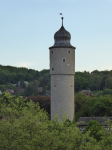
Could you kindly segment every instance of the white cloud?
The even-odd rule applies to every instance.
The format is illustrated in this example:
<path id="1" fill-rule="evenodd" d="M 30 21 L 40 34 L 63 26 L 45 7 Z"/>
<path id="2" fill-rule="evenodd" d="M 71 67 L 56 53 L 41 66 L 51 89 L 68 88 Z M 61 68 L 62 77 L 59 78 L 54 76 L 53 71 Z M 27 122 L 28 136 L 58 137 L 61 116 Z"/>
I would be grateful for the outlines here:
<path id="1" fill-rule="evenodd" d="M 31 66 L 35 65 L 35 63 L 33 62 L 20 62 L 16 63 L 16 66 L 20 67 L 24 67 L 29 68 Z"/>

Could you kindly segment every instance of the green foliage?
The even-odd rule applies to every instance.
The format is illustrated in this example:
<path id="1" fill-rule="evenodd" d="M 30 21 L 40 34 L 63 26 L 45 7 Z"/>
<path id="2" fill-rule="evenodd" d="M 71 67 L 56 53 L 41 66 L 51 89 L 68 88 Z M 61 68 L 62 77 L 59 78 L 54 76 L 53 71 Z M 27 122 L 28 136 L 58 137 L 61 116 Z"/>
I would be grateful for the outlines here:
<path id="1" fill-rule="evenodd" d="M 108 132 L 107 133 L 107 129 L 101 126 L 100 125 L 96 120 L 92 121 L 94 120 L 90 120 L 90 121 L 85 129 L 87 130 L 81 134 L 86 134 L 84 133 L 89 132 L 89 136 L 92 137 L 97 140 L 97 145 L 100 146 L 101 149 L 106 149 L 111 150 L 112 144 L 112 121 L 108 119 L 108 120 L 104 122 L 107 124 L 107 128 L 109 128 Z"/>
<path id="2" fill-rule="evenodd" d="M 23 108 L 24 104 L 24 99 L 19 95 L 12 96 L 10 93 L 4 92 L 4 93 L 0 95 L 0 107 L 2 103 L 3 105 L 5 103 L 6 106 L 9 106 L 7 105 L 11 102 L 9 101 L 16 102 L 15 100 L 20 99 L 19 104 L 18 102 L 19 107 L 21 104 Z"/>
<path id="3" fill-rule="evenodd" d="M 105 82 L 105 88 L 110 89 L 112 89 L 112 77 L 110 77 L 106 79 Z"/>
<path id="4" fill-rule="evenodd" d="M 37 89 L 39 85 L 39 81 L 38 80 L 34 80 L 34 81 L 29 83 L 29 84 L 26 88 L 23 94 L 25 96 L 33 96 L 31 97 L 36 96 L 38 95 L 38 93 Z"/>
<path id="5" fill-rule="evenodd" d="M 49 83 L 47 85 L 47 90 L 50 90 L 51 88 L 51 82 L 49 80 Z"/>
<path id="6" fill-rule="evenodd" d="M 96 91 L 100 90 L 101 86 L 102 76 L 95 73 L 92 73 L 91 76 L 91 85 L 90 86 L 91 90 L 96 90 Z"/>
<path id="7" fill-rule="evenodd" d="M 40 108 L 38 104 L 39 103 L 33 103 L 30 99 L 30 102 L 25 103 L 25 100 L 20 97 L 19 95 L 17 96 L 13 96 L 8 93 L 3 93 L 0 97 L 0 115 L 6 117 L 0 121 L 0 149 L 2 150 L 6 149 L 7 150 L 20 150 L 18 149 L 27 150 L 80 150 L 99 150 L 106 149 L 111 150 L 112 142 L 112 138 L 111 129 L 108 134 L 102 127 L 102 130 L 97 122 L 91 122 L 89 123 L 85 133 L 84 134 L 80 133 L 78 128 L 77 127 L 78 123 L 74 123 L 69 120 L 65 118 L 65 121 L 61 122 L 56 122 L 55 118 L 51 122 L 49 119 L 46 112 L 41 109 Z M 111 122 L 109 122 L 109 127 L 111 127 Z"/>
<path id="8" fill-rule="evenodd" d="M 112 97 L 109 95 L 104 95 L 106 96 L 101 96 L 93 98 L 91 98 L 91 102 L 90 100 L 88 107 L 88 112 L 90 116 L 106 116 L 104 115 L 108 116 L 112 116 Z"/>
<path id="9" fill-rule="evenodd" d="M 105 87 L 105 83 L 106 79 L 110 76 L 106 75 L 104 75 L 102 78 L 101 85 L 101 89 L 102 91 Z"/>
<path id="10" fill-rule="evenodd" d="M 34 96 L 33 92 L 34 94 L 34 87 L 32 85 L 28 85 L 26 89 L 27 90 L 25 90 L 23 95 L 26 96 L 32 96 L 33 95 Z"/>
<path id="11" fill-rule="evenodd" d="M 105 89 L 103 88 L 107 88 L 111 89 L 112 88 L 111 85 L 112 71 L 107 71 L 109 70 L 101 71 L 95 70 L 90 73 L 92 74 L 90 74 L 86 72 L 76 72 L 75 75 L 75 91 L 77 92 L 82 90 L 85 89 L 85 90 L 90 89 L 92 92 L 93 90 L 96 91 L 94 90 L 99 91 Z"/>
<path id="12" fill-rule="evenodd" d="M 72 126 L 64 126 L 63 122 L 58 122 L 57 124 L 55 120 L 49 121 L 46 113 L 42 110 L 40 108 L 37 104 L 39 103 L 35 104 L 31 101 L 26 103 L 27 107 L 25 106 L 23 101 L 25 100 L 21 99 L 18 99 L 21 97 L 15 98 L 8 93 L 4 93 L 1 98 L 0 101 L 4 102 L 4 99 L 8 99 L 9 104 L 5 103 L 1 103 L 1 110 L 0 115 L 4 116 L 8 116 L 0 122 L 0 149 L 11 149 L 34 150 L 38 149 L 39 150 L 43 149 L 50 150 L 48 149 L 55 150 L 62 149 L 62 150 L 66 149 L 69 150 L 74 149 L 79 149 L 87 147 L 90 149 L 90 147 L 94 147 L 95 150 L 96 146 L 93 144 L 96 144 L 96 141 L 91 137 L 89 137 L 89 132 L 84 135 L 80 134 L 78 129 L 77 129 L 76 125 Z M 84 147 L 83 141 L 86 141 L 84 140 L 88 141 Z M 22 100 L 23 104 L 19 105 Z"/>
<path id="13" fill-rule="evenodd" d="M 90 79 L 90 75 L 88 74 L 83 73 L 79 72 L 76 72 L 75 75 L 75 91 L 77 92 L 82 90 L 85 89 L 85 90 L 89 88 Z"/>
<path id="14" fill-rule="evenodd" d="M 0 84 L 2 85 L 8 83 L 13 83 L 13 84 L 17 83 L 17 82 L 22 80 L 26 81 L 35 80 L 39 78 L 40 77 L 40 73 L 39 72 L 32 69 L 22 68 L 24 67 L 19 68 L 10 66 L 4 66 L 0 65 Z"/>
<path id="15" fill-rule="evenodd" d="M 112 95 L 112 89 L 104 89 L 102 92 L 103 95 Z"/>
<path id="16" fill-rule="evenodd" d="M 79 118 L 80 117 L 85 117 L 89 116 L 88 111 L 88 106 L 91 99 L 91 97 L 89 97 L 84 93 L 78 92 L 80 93 L 76 94 L 75 99 L 75 107 L 76 105 L 75 110 L 75 120 L 76 122 Z"/>
<path id="17" fill-rule="evenodd" d="M 12 87 L 9 85 L 0 85 L 0 90 L 2 91 L 6 91 L 6 89 L 10 89 Z"/>
<path id="18" fill-rule="evenodd" d="M 98 122 L 97 120 L 90 120 L 87 126 L 86 127 L 84 132 L 82 133 L 87 133 L 85 132 L 90 131 L 90 136 L 97 140 L 98 142 L 102 140 L 101 136 L 102 138 L 102 135 L 100 131 L 103 131 L 104 129 Z"/>
<path id="19" fill-rule="evenodd" d="M 25 88 L 26 86 L 23 80 L 21 80 L 20 84 L 21 88 Z"/>
<path id="20" fill-rule="evenodd" d="M 80 92 L 76 94 L 75 99 L 75 121 L 79 121 L 77 120 L 81 117 L 85 117 L 100 116 L 112 116 L 112 97 L 111 95 L 107 95 L 91 98 L 93 97 L 89 97 L 83 93 Z"/>
<path id="21" fill-rule="evenodd" d="M 49 69 L 44 69 L 40 71 L 40 75 L 43 76 L 45 74 L 49 74 Z"/>
<path id="22" fill-rule="evenodd" d="M 22 81 L 20 82 L 24 81 L 33 82 L 31 81 L 38 80 L 39 82 L 39 87 L 43 87 L 43 92 L 38 94 L 45 95 L 46 91 L 46 90 L 50 90 L 50 78 L 49 69 L 44 69 L 39 72 L 39 71 L 31 69 L 20 67 L 22 68 L 19 68 L 11 66 L 4 66 L 0 65 L 0 85 L 6 86 L 5 85 L 8 83 L 16 84 L 17 82 Z M 109 70 L 102 71 L 94 70 L 94 71 L 90 73 L 85 71 L 83 72 L 76 72 L 75 75 L 75 80 L 74 78 L 75 86 L 75 91 L 76 93 L 84 89 L 85 90 L 98 91 L 102 90 L 105 88 L 112 89 L 111 81 L 112 79 L 112 71 L 107 71 Z M 0 87 L 0 90 L 4 91 L 7 89 L 4 87 Z M 25 86 L 22 82 L 20 87 L 25 88 Z M 31 92 L 30 96 L 36 94 Z"/>
<path id="23" fill-rule="evenodd" d="M 43 92 L 38 94 L 46 95 L 45 94 L 47 89 L 50 90 L 50 82 L 49 84 L 50 80 L 49 69 L 45 69 L 41 71 L 40 72 L 32 69 L 23 68 L 19 68 L 10 66 L 4 66 L 0 65 L 0 90 L 3 92 L 7 89 L 12 87 L 8 86 L 7 87 L 7 83 L 17 84 L 20 80 L 20 88 L 18 90 L 17 89 L 16 87 L 13 87 L 14 90 L 15 91 L 17 90 L 18 91 L 19 90 L 19 93 L 23 94 L 21 92 L 20 93 L 21 89 L 20 90 L 21 87 L 23 91 L 25 88 L 24 96 L 34 96 L 38 95 L 37 88 L 38 87 L 43 87 Z M 24 81 L 32 82 L 27 88 L 25 84 L 24 85 Z M 38 82 L 38 83 L 35 82 L 39 81 Z M 18 84 L 17 86 L 18 88 Z"/>
<path id="24" fill-rule="evenodd" d="M 95 70 L 91 72 L 91 74 L 100 75 L 100 71 L 96 70 Z"/>
<path id="25" fill-rule="evenodd" d="M 94 96 L 97 96 L 98 92 L 96 91 L 90 91 L 92 92 Z"/>
<path id="26" fill-rule="evenodd" d="M 107 95 L 112 95 L 112 89 L 104 89 L 104 90 L 97 93 L 97 97 Z"/>

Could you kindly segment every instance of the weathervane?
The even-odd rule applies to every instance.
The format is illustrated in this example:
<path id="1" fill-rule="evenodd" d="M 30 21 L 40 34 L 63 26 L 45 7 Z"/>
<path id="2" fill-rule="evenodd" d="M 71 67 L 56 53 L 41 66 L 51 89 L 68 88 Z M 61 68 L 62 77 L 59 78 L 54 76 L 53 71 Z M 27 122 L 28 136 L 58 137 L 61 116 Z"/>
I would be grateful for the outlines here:
<path id="1" fill-rule="evenodd" d="M 64 20 L 63 15 L 61 19 L 62 19 L 62 27 L 63 25 L 63 18 Z M 62 15 L 62 13 L 59 14 Z"/>

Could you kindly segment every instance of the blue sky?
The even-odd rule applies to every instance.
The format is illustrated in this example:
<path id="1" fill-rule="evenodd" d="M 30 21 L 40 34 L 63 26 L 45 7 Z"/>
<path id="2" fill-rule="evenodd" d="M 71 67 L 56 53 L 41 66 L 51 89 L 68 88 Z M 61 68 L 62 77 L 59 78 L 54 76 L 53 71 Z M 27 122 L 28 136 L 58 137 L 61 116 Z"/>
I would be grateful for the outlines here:
<path id="1" fill-rule="evenodd" d="M 71 36 L 71 44 L 76 47 L 75 55 L 75 71 L 85 71 L 102 70 L 112 70 L 112 0 L 0 0 L 0 64 L 20 67 L 25 67 L 37 70 L 49 69 L 49 47 L 54 44 L 54 35 L 56 31 L 60 29 L 61 25 L 61 17 L 58 13 L 62 13 L 64 18 L 64 26 L 66 30 L 70 32 Z"/>

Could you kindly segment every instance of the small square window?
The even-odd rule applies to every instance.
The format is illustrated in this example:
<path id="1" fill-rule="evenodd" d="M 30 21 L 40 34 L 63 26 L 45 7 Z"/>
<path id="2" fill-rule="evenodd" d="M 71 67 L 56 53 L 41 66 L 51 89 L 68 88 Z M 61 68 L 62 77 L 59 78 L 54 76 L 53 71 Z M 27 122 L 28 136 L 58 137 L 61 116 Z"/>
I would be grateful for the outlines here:
<path id="1" fill-rule="evenodd" d="M 53 55 L 53 50 L 52 53 Z"/>
<path id="2" fill-rule="evenodd" d="M 54 68 L 52 68 L 52 71 L 54 71 Z"/>
<path id="3" fill-rule="evenodd" d="M 63 62 L 65 62 L 65 59 L 63 59 Z"/>
<path id="4" fill-rule="evenodd" d="M 70 53 L 70 51 L 67 52 Z"/>

